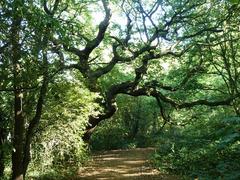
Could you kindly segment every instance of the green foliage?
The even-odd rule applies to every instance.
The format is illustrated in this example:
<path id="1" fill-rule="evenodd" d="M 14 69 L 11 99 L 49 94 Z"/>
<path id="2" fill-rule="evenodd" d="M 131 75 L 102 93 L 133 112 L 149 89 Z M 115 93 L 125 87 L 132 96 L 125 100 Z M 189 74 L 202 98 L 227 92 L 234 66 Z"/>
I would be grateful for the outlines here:
<path id="1" fill-rule="evenodd" d="M 8 93 L 2 93 L 3 96 L 0 96 L 0 174 L 0 179 L 5 177 L 5 179 L 8 179 L 7 175 L 4 172 L 5 168 L 11 165 L 11 150 L 12 148 L 10 139 L 11 129 L 12 126 L 10 116 L 9 117 L 10 111 L 10 104 L 11 98 Z"/>
<path id="2" fill-rule="evenodd" d="M 159 148 L 153 159 L 156 166 L 164 170 L 192 177 L 197 177 L 201 179 L 239 179 L 240 175 L 239 171 L 240 167 L 239 163 L 240 151 L 240 117 L 229 117 L 222 119 L 214 119 L 210 121 L 198 122 L 183 129 L 177 128 L 172 128 L 162 134 L 159 143 Z"/>
<path id="3" fill-rule="evenodd" d="M 91 93 L 78 81 L 72 82 L 64 82 L 60 81 L 49 87 L 48 102 L 45 106 L 43 117 L 34 140 L 34 144 L 32 148 L 32 164 L 31 164 L 29 176 L 35 176 L 41 178 L 44 174 L 46 179 L 49 176 L 58 178 L 63 177 L 72 173 L 88 159 L 88 152 L 86 144 L 83 142 L 82 138 L 89 115 L 98 113 L 98 105 L 93 100 L 98 97 L 97 94 Z"/>
<path id="4" fill-rule="evenodd" d="M 11 142 L 22 136 L 18 143 L 23 146 L 27 145 L 26 136 L 35 113 L 39 119 L 35 122 L 33 142 L 30 142 L 32 159 L 29 176 L 39 177 L 46 180 L 48 175 L 63 175 L 68 171 L 67 166 L 73 170 L 84 162 L 87 157 L 87 148 L 81 138 L 87 125 L 90 116 L 97 116 L 101 110 L 99 106 L 103 105 L 105 113 L 116 107 L 112 103 L 117 99 L 119 111 L 109 120 L 100 124 L 92 138 L 91 146 L 95 150 L 153 146 L 158 138 L 160 149 L 155 159 L 157 166 L 182 174 L 204 178 L 218 178 L 235 179 L 239 178 L 238 166 L 239 154 L 239 117 L 231 117 L 223 119 L 226 115 L 239 114 L 239 98 L 233 100 L 226 110 L 211 108 L 191 108 L 180 112 L 177 105 L 171 108 L 172 104 L 202 100 L 203 104 L 209 101 L 224 100 L 229 97 L 239 97 L 240 58 L 239 13 L 239 0 L 219 1 L 215 0 L 201 1 L 177 0 L 119 1 L 113 0 L 108 3 L 112 12 L 108 12 L 107 1 L 76 0 L 48 1 L 41 0 L 31 1 L 7 0 L 0 3 L 0 116 L 7 116 L 0 120 L 1 140 L 0 154 L 3 151 L 7 155 L 0 159 L 5 165 L 10 166 L 10 154 L 15 144 Z M 153 98 L 145 97 L 130 98 L 118 95 L 135 93 L 135 96 L 149 96 L 153 89 L 157 91 L 163 107 L 161 115 L 165 114 L 170 116 L 168 131 L 161 135 L 163 120 L 160 116 L 159 108 Z M 14 110 L 18 111 L 24 120 L 21 127 L 11 123 L 18 122 L 14 115 Z M 46 99 L 41 87 L 45 83 L 49 85 Z M 14 108 L 14 98 L 19 100 L 20 108 Z M 42 114 L 39 105 L 42 101 L 44 109 Z M 73 69 L 78 70 L 82 74 L 77 76 Z M 20 152 L 24 148 L 19 148 L 19 157 L 25 152 Z M 14 128 L 20 131 L 20 135 L 14 132 Z M 146 89 L 146 93 L 137 91 Z M 19 17 L 19 26 L 17 21 L 15 17 Z M 186 126 L 180 129 L 179 125 Z M 101 23 L 106 14 L 105 20 Z"/>
<path id="5" fill-rule="evenodd" d="M 232 4 L 236 4 L 240 3 L 240 1 L 238 0 L 229 0 Z"/>
<path id="6" fill-rule="evenodd" d="M 127 131 L 117 119 L 111 119 L 107 121 L 102 123 L 101 124 L 94 133 L 91 139 L 91 149 L 94 150 L 108 150 L 117 149 L 128 148 L 131 141 L 127 139 Z"/>
<path id="7" fill-rule="evenodd" d="M 162 121 L 163 120 L 158 118 L 159 114 L 159 109 L 156 104 L 155 99 L 144 97 L 137 97 L 119 96 L 118 101 L 119 109 L 117 113 L 110 119 L 105 122 L 101 123 L 97 128 L 92 137 L 90 145 L 93 150 L 104 150 L 127 148 L 144 147 L 153 146 L 157 138 L 153 136 L 160 128 Z"/>

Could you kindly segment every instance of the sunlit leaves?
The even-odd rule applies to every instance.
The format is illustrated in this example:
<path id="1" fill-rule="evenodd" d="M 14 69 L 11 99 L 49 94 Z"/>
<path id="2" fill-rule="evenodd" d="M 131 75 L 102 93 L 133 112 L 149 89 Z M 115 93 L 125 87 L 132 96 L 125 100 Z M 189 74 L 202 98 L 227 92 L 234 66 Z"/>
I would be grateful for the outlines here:
<path id="1" fill-rule="evenodd" d="M 33 150 L 33 155 L 35 159 L 33 162 L 35 168 L 37 167 L 41 170 L 49 167 L 54 168 L 60 168 L 67 163 L 71 166 L 72 165 L 78 166 L 87 158 L 85 146 L 81 138 L 86 126 L 89 115 L 97 114 L 100 109 L 98 105 L 94 101 L 98 96 L 97 94 L 91 93 L 85 88 L 83 84 L 75 81 L 75 83 L 71 82 L 64 82 L 60 81 L 49 87 L 48 102 L 45 107 L 42 120 L 39 128 L 38 135 L 35 140 L 35 144 Z M 45 163 L 38 164 L 38 161 L 42 159 Z M 42 173 L 46 173 L 51 171 L 44 170 Z"/>

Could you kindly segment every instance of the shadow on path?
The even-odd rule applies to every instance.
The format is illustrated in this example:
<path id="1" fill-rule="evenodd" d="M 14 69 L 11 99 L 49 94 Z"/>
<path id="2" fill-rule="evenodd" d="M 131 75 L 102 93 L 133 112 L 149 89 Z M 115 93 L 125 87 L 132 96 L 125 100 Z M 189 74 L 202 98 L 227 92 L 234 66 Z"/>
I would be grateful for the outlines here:
<path id="1" fill-rule="evenodd" d="M 150 164 L 148 160 L 150 154 L 154 152 L 154 148 L 136 148 L 138 149 L 124 150 L 115 150 L 98 153 L 94 155 L 92 160 L 87 167 L 83 167 L 78 170 L 78 176 L 74 179 L 79 180 L 85 179 L 83 180 L 108 180 L 113 179 L 122 180 L 120 179 L 127 180 L 132 180 L 136 179 L 143 180 L 159 179 L 168 180 L 176 180 L 181 179 L 176 176 L 161 173 L 152 167 L 151 168 Z"/>

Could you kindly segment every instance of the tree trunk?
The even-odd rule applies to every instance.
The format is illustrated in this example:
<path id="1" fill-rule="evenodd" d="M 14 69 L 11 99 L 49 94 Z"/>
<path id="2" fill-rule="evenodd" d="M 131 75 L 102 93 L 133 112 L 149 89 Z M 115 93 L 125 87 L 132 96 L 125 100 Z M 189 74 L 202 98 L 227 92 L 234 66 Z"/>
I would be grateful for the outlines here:
<path id="1" fill-rule="evenodd" d="M 47 92 L 48 84 L 48 64 L 46 54 L 44 56 L 45 70 L 43 82 L 41 87 L 39 96 L 36 108 L 36 112 L 34 117 L 33 118 L 30 122 L 28 129 L 26 133 L 26 137 L 24 149 L 23 155 L 24 153 L 23 162 L 23 173 L 24 177 L 25 177 L 27 170 L 29 164 L 31 160 L 30 152 L 32 140 L 35 131 L 39 124 L 41 117 L 44 103 Z"/>
<path id="2" fill-rule="evenodd" d="M 15 180 L 22 180 L 23 178 L 23 165 L 22 167 L 23 159 L 23 146 L 24 128 L 24 121 L 22 107 L 22 93 L 19 91 L 15 91 L 15 102 L 14 107 L 15 111 L 14 124 L 13 146 L 12 157 L 12 179 Z"/>
<path id="3" fill-rule="evenodd" d="M 4 174 L 5 165 L 4 160 L 4 153 L 1 149 L 0 151 L 0 179 L 3 178 Z M 1 144 L 0 144 L 1 146 L 3 145 Z"/>
<path id="4" fill-rule="evenodd" d="M 14 91 L 14 125 L 13 138 L 12 145 L 13 143 L 12 160 L 12 179 L 15 180 L 22 180 L 23 178 L 23 169 L 22 165 L 23 159 L 23 150 L 24 128 L 24 124 L 25 124 L 23 115 L 22 104 L 23 94 L 21 90 L 21 69 L 20 64 L 21 54 L 20 37 L 21 21 L 22 19 L 21 14 L 18 10 L 20 5 L 23 5 L 17 0 L 13 2 L 13 13 L 11 29 L 11 47 L 12 47 L 11 51 L 12 55 L 13 71 L 14 77 L 13 81 Z"/>

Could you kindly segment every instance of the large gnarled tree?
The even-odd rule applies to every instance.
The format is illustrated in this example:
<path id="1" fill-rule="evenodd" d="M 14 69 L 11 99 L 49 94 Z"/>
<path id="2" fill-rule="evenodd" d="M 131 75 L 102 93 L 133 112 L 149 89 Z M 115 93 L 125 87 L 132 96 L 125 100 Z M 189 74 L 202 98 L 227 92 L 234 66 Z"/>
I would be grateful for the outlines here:
<path id="1" fill-rule="evenodd" d="M 0 91 L 12 92 L 14 96 L 14 124 L 12 161 L 13 165 L 13 174 L 12 179 L 23 179 L 30 161 L 30 146 L 36 129 L 40 121 L 48 84 L 53 77 L 67 69 L 75 69 L 81 73 L 88 88 L 94 92 L 98 92 L 103 96 L 96 101 L 104 108 L 100 114 L 90 116 L 84 137 L 87 142 L 95 127 L 103 120 L 112 116 L 117 111 L 116 97 L 120 94 L 125 94 L 133 96 L 152 96 L 157 100 L 163 119 L 167 122 L 168 118 L 164 111 L 164 103 L 168 104 L 177 109 L 188 108 L 199 105 L 213 106 L 232 105 L 239 115 L 239 54 L 236 50 L 239 43 L 239 18 L 238 14 L 239 4 L 226 1 L 209 0 L 201 1 L 150 0 L 146 1 L 138 0 L 133 1 L 123 0 L 119 2 L 105 0 L 97 1 L 62 1 L 56 0 L 52 2 L 47 0 L 30 2 L 22 0 L 14 0 L 1 3 L 2 8 L 1 13 L 4 27 L 1 27 L 1 35 L 0 50 L 2 63 L 0 63 L 1 69 L 8 67 L 4 75 L 3 73 L 4 83 L 0 83 Z M 113 68 L 120 68 L 124 72 L 131 72 L 131 79 L 114 82 L 106 88 L 101 87 L 101 81 L 112 72 Z M 170 76 L 175 76 L 179 74 L 163 74 L 161 67 L 163 63 L 177 62 L 175 66 L 184 71 L 181 78 L 176 78 L 176 83 L 170 83 L 163 81 Z M 208 75 L 213 74 L 221 83 L 217 86 L 210 86 L 200 81 L 201 77 Z M 30 90 L 34 91 L 34 102 L 24 106 L 24 102 Z M 196 95 L 189 99 L 187 95 L 189 90 L 196 94 L 200 91 L 206 95 L 205 99 L 199 99 Z M 221 93 L 209 100 L 207 96 L 210 91 Z M 199 81 L 196 87 L 188 87 L 193 79 Z M 173 95 L 179 92 L 186 95 L 182 98 L 177 98 Z M 9 30 L 8 36 L 4 36 L 4 28 Z M 26 121 L 26 113 L 32 118 Z M 102 18 L 99 23 L 95 15 Z"/>
<path id="2" fill-rule="evenodd" d="M 191 78 L 209 74 L 211 70 L 208 65 L 209 61 L 209 53 L 205 54 L 206 47 L 213 48 L 217 46 L 222 46 L 221 38 L 226 37 L 225 27 L 227 22 L 231 22 L 236 18 L 239 5 L 228 2 L 206 1 L 142 1 L 138 0 L 133 2 L 124 0 L 119 3 L 102 0 L 102 5 L 104 18 L 97 27 L 97 33 L 92 33 L 88 38 L 89 32 L 74 32 L 68 31 L 73 41 L 66 42 L 62 36 L 52 39 L 57 44 L 62 45 L 63 50 L 68 53 L 75 55 L 75 64 L 68 65 L 64 68 L 73 68 L 79 70 L 86 80 L 89 88 L 93 91 L 97 91 L 102 93 L 104 99 L 101 103 L 105 111 L 97 116 L 90 116 L 84 139 L 88 140 L 92 132 L 99 122 L 112 116 L 117 109 L 116 98 L 117 94 L 127 94 L 133 96 L 151 96 L 155 97 L 161 109 L 162 115 L 167 121 L 161 102 L 167 103 L 176 109 L 189 108 L 199 105 L 213 106 L 228 105 L 235 101 L 239 96 L 238 88 L 236 83 L 239 79 L 238 76 L 230 84 L 227 92 L 222 94 L 221 98 L 217 97 L 211 100 L 205 99 L 199 99 L 186 101 L 179 99 L 175 99 L 171 97 L 176 91 L 184 91 Z M 177 59 L 181 62 L 188 57 L 190 53 L 191 58 L 197 58 L 186 70 L 184 77 L 177 82 L 175 86 L 162 83 L 161 80 L 153 77 L 149 78 L 149 65 L 153 60 L 155 64 L 161 64 L 163 59 L 167 62 L 171 62 L 172 59 Z M 113 83 L 104 93 L 99 84 L 99 80 L 117 66 L 128 68 L 132 72 L 133 76 L 132 80 Z M 121 12 L 119 19 L 125 19 L 126 25 L 120 25 L 116 22 L 111 21 L 111 12 L 109 2 L 113 6 L 117 6 Z M 231 81 L 231 77 L 225 57 L 222 57 L 226 65 L 220 69 L 226 69 L 228 78 Z M 70 30 L 74 30 L 74 24 L 70 23 L 66 20 L 73 28 Z M 222 87 L 212 87 L 212 89 L 217 89 Z M 76 13 L 76 18 L 81 15 Z M 219 74 L 224 81 L 224 76 Z M 203 84 L 201 90 L 205 89 Z M 216 44 L 216 40 L 221 42 Z M 224 43 L 231 41 L 225 40 Z M 200 90 L 196 87 L 195 91 Z"/>

